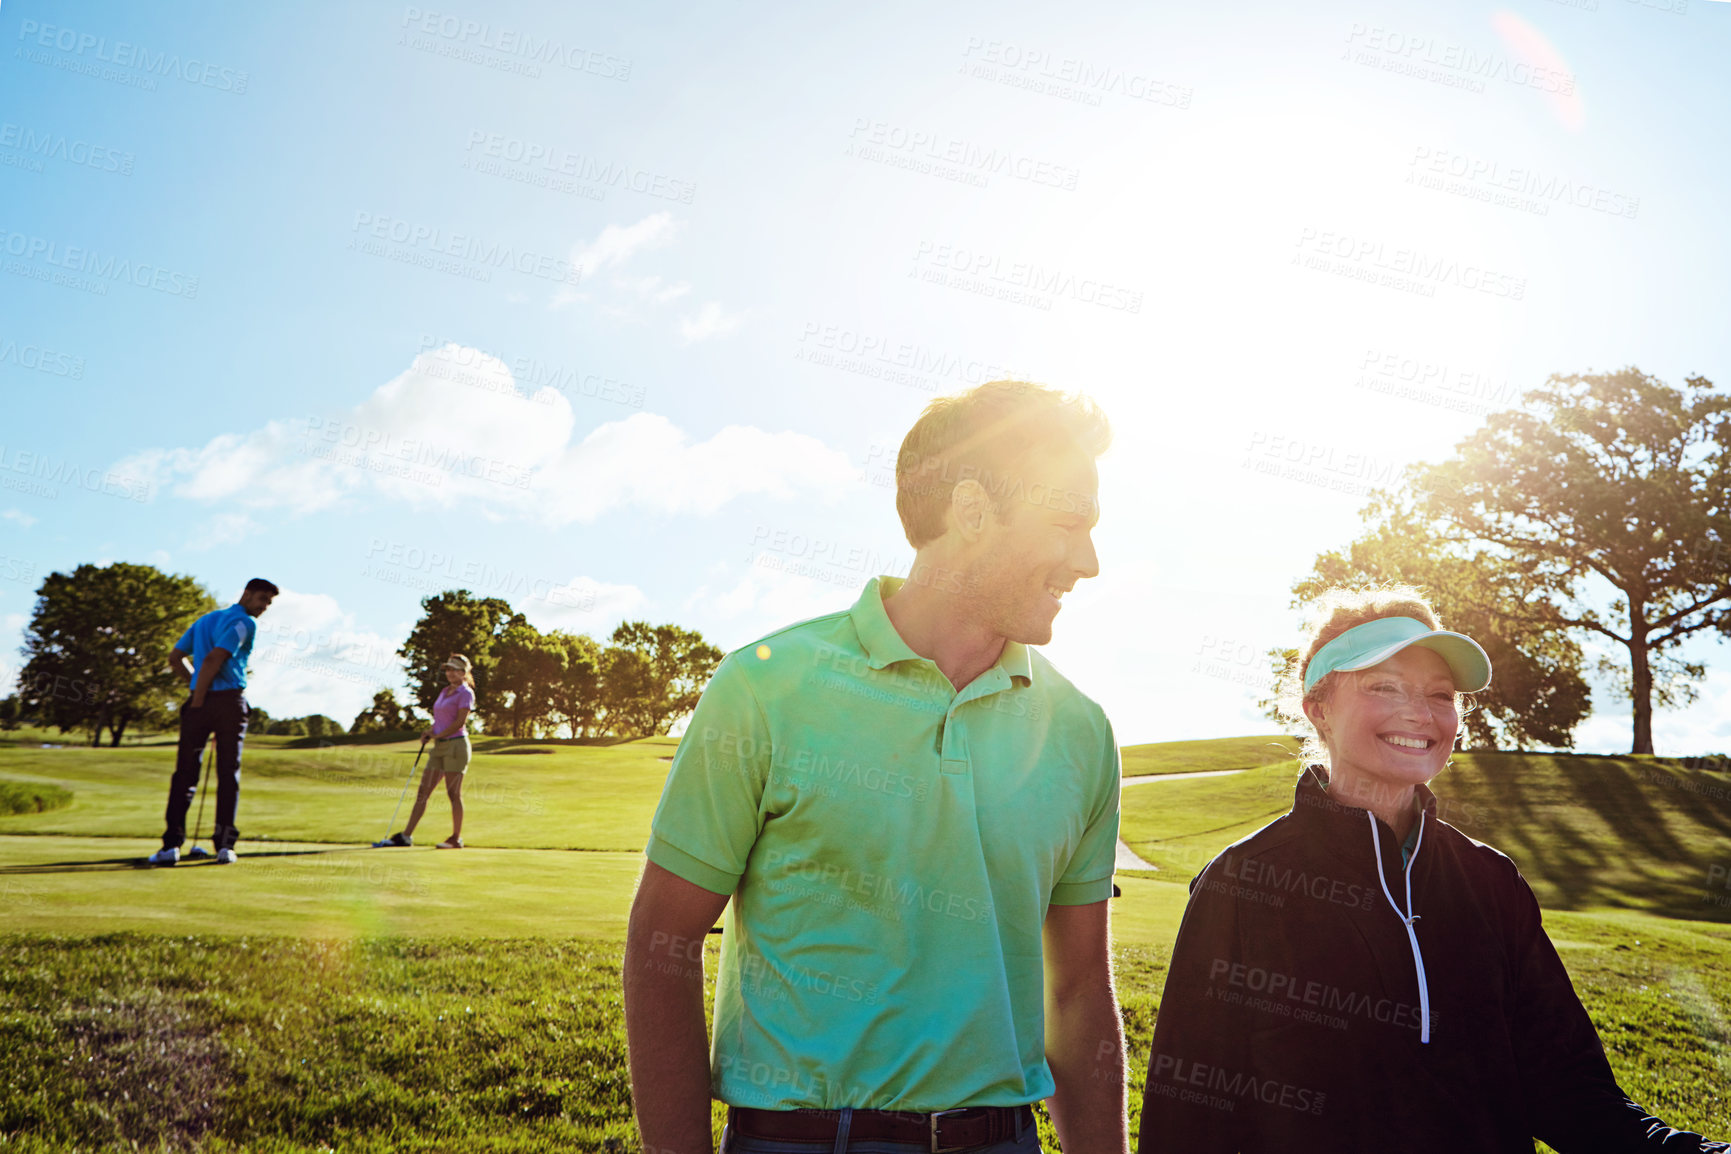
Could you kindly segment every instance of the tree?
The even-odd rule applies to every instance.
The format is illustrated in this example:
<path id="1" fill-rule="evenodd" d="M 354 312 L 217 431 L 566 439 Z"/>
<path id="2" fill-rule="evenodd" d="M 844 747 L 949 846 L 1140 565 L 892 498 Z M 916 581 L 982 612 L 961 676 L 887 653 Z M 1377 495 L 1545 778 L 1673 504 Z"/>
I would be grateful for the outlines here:
<path id="1" fill-rule="evenodd" d="M 216 600 L 189 576 L 168 576 L 152 566 L 118 562 L 106 566 L 80 565 L 71 573 L 52 572 L 42 581 L 22 651 L 27 659 L 18 681 L 22 708 L 61 730 L 88 729 L 94 747 L 106 727 L 116 747 L 128 726 L 135 723 L 165 728 L 172 723 L 172 706 L 181 691 L 181 682 L 167 667 L 167 655 L 186 628 L 201 615 L 218 607 Z"/>
<path id="2" fill-rule="evenodd" d="M 620 737 L 644 736 L 653 732 L 653 705 L 658 687 L 651 662 L 647 656 L 633 649 L 610 646 L 601 653 L 599 695 L 602 723 L 606 730 Z"/>
<path id="3" fill-rule="evenodd" d="M 558 651 L 562 671 L 552 687 L 550 703 L 554 714 L 569 726 L 571 738 L 589 736 L 594 731 L 602 703 L 600 696 L 602 649 L 596 641 L 587 635 L 555 631 L 545 635 L 545 640 Z"/>
<path id="4" fill-rule="evenodd" d="M 633 727 L 629 732 L 666 734 L 676 720 L 694 711 L 701 692 L 725 654 L 705 642 L 699 632 L 670 624 L 653 626 L 641 621 L 623 622 L 611 635 L 612 650 L 636 655 L 640 662 L 619 656 L 603 663 L 603 691 L 609 703 L 608 727 L 624 736 L 624 732 L 614 725 L 614 710 Z"/>
<path id="5" fill-rule="evenodd" d="M 442 666 L 452 653 L 460 653 L 471 659 L 478 703 L 475 711 L 482 712 L 487 701 L 492 662 L 492 644 L 514 623 L 527 623 L 503 598 L 476 599 L 466 590 L 453 590 L 422 598 L 423 615 L 397 652 L 407 666 L 410 683 L 416 686 L 415 701 L 429 712 L 447 683 Z"/>
<path id="6" fill-rule="evenodd" d="M 319 714 L 314 714 L 298 720 L 302 721 L 307 735 L 311 737 L 326 737 L 343 735 L 345 731 L 341 723 L 325 715 Z"/>
<path id="7" fill-rule="evenodd" d="M 1478 707 L 1464 717 L 1469 744 L 1487 748 L 1572 747 L 1574 729 L 1590 711 L 1590 690 L 1581 673 L 1582 650 L 1562 626 L 1525 620 L 1526 602 L 1535 592 L 1522 569 L 1490 550 L 1470 548 L 1446 537 L 1446 527 L 1429 523 L 1417 511 L 1391 494 L 1377 493 L 1363 513 L 1372 529 L 1344 551 L 1320 554 L 1310 575 L 1293 585 L 1294 607 L 1305 605 L 1330 587 L 1390 583 L 1416 585 L 1425 591 L 1446 628 L 1466 633 L 1484 647 L 1494 670 L 1491 686 L 1473 695 Z"/>
<path id="8" fill-rule="evenodd" d="M 534 737 L 539 727 L 553 723 L 555 687 L 563 673 L 563 648 L 551 642 L 530 624 L 520 618 L 513 621 L 493 646 L 492 691 L 498 703 L 493 707 L 508 718 L 511 735 L 517 737 Z"/>
<path id="9" fill-rule="evenodd" d="M 406 708 L 399 703 L 391 689 L 384 688 L 377 690 L 370 706 L 357 715 L 350 727 L 350 732 L 356 734 L 380 733 L 407 730 L 417 728 L 417 719 L 412 708 Z"/>
<path id="10" fill-rule="evenodd" d="M 1448 525 L 1454 539 L 1521 577 L 1525 598 L 1512 609 L 1511 629 L 1584 631 L 1604 637 L 1626 650 L 1627 665 L 1610 665 L 1632 702 L 1632 752 L 1653 753 L 1651 707 L 1692 701 L 1703 667 L 1677 658 L 1675 650 L 1687 637 L 1713 630 L 1731 634 L 1731 570 L 1725 552 L 1731 541 L 1731 401 L 1698 375 L 1679 390 L 1630 367 L 1613 373 L 1554 375 L 1526 396 L 1522 410 L 1495 414 L 1444 463 L 1419 470 L 1413 480 L 1426 515 Z"/>
<path id="11" fill-rule="evenodd" d="M 8 731 L 17 729 L 21 723 L 22 711 L 19 696 L 15 693 L 0 700 L 0 730 Z"/>

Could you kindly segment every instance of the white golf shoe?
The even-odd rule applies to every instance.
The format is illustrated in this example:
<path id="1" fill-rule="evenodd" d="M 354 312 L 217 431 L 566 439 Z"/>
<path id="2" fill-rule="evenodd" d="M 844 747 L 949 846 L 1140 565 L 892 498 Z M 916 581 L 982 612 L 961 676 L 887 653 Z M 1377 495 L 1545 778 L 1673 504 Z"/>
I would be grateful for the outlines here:
<path id="1" fill-rule="evenodd" d="M 238 856 L 232 848 L 225 847 L 218 850 L 216 856 L 216 864 L 230 864 L 234 863 L 238 860 Z"/>
<path id="2" fill-rule="evenodd" d="M 179 847 L 165 846 L 147 859 L 148 863 L 157 866 L 175 866 L 179 859 Z"/>

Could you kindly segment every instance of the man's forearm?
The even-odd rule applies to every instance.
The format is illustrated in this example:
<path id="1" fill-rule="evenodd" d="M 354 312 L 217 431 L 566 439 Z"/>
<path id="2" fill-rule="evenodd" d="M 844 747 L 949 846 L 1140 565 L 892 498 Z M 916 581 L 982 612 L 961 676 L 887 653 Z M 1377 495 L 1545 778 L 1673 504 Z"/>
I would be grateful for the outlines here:
<path id="1" fill-rule="evenodd" d="M 624 998 L 632 1095 L 643 1145 L 650 1154 L 709 1154 L 713 1147 L 710 1125 L 710 1073 L 703 999 L 703 939 L 690 940 L 657 932 L 633 935 L 628 941 L 623 972 Z"/>
<path id="2" fill-rule="evenodd" d="M 200 665 L 196 681 L 193 685 L 191 696 L 194 702 L 201 703 L 204 697 L 229 656 L 227 652 L 219 647 L 211 650 Z"/>
<path id="3" fill-rule="evenodd" d="M 1047 1054 L 1056 1089 L 1047 1102 L 1059 1140 L 1067 1154 L 1125 1154 L 1128 1150 L 1125 1075 L 1122 1029 L 1111 987 L 1104 985 L 1072 999 L 1055 1001 L 1048 1007 Z"/>

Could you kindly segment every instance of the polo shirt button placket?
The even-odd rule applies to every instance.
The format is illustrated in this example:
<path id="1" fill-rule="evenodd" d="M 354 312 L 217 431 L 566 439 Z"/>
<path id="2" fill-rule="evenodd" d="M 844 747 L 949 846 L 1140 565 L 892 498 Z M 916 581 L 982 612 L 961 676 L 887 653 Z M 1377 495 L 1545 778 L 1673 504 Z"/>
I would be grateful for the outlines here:
<path id="1" fill-rule="evenodd" d="M 941 760 L 941 773 L 946 774 L 964 774 L 969 771 L 970 765 L 965 728 L 953 712 L 947 718 L 943 730 Z"/>

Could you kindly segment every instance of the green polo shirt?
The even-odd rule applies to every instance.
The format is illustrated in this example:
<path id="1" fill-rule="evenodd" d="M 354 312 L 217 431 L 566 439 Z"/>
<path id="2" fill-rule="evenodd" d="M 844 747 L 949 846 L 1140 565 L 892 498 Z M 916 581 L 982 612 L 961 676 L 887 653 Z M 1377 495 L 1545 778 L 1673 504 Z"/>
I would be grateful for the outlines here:
<path id="1" fill-rule="evenodd" d="M 869 582 L 853 609 L 792 626 L 728 655 L 706 689 L 674 759 L 652 827 L 648 858 L 683 879 L 733 899 L 727 907 L 714 1006 L 712 1090 L 724 1103 L 769 1109 L 852 1107 L 917 1111 L 1032 1102 L 1055 1089 L 1044 1051 L 1042 926 L 1050 904 L 1090 904 L 1110 898 L 1119 818 L 1119 760 L 1105 714 L 1032 649 L 1008 642 L 997 663 L 960 691 L 897 634 L 880 597 L 901 583 L 886 576 Z"/>

